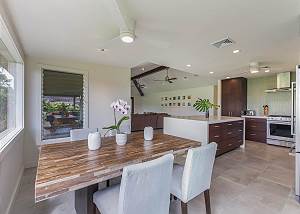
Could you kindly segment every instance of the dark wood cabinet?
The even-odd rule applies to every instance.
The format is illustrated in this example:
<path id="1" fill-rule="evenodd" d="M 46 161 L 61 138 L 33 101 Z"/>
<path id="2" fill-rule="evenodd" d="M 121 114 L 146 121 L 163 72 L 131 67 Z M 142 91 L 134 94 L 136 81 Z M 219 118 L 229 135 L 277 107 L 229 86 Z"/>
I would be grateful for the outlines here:
<path id="1" fill-rule="evenodd" d="M 244 120 L 238 120 L 240 121 L 236 121 L 221 123 L 213 124 L 209 125 L 209 142 L 216 142 L 218 145 L 217 151 L 217 155 L 220 155 L 227 152 L 235 149 L 239 147 L 243 144 L 244 128 Z"/>
<path id="2" fill-rule="evenodd" d="M 246 110 L 247 108 L 247 79 L 245 78 L 239 77 L 241 78 L 235 78 L 223 80 L 222 79 L 221 102 L 222 108 L 221 106 L 223 116 L 228 116 L 239 117 L 241 116 L 241 112 Z"/>
<path id="3" fill-rule="evenodd" d="M 267 135 L 267 120 L 262 118 L 246 118 L 246 140 L 254 141 L 257 142 L 266 143 Z"/>

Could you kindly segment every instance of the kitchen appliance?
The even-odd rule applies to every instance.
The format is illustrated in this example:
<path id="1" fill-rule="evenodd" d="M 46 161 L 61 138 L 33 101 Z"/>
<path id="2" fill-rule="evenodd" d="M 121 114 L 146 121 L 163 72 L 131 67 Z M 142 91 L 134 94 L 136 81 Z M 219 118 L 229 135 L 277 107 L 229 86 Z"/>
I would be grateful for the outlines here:
<path id="1" fill-rule="evenodd" d="M 268 89 L 264 91 L 267 93 L 284 92 L 290 92 L 291 90 L 291 72 L 283 72 L 285 73 L 281 73 L 277 74 L 276 85 L 276 87 L 274 88 Z"/>
<path id="2" fill-rule="evenodd" d="M 244 111 L 242 115 L 251 116 L 255 116 L 256 115 L 256 111 L 254 110 L 248 110 Z"/>
<path id="3" fill-rule="evenodd" d="M 296 83 L 292 84 L 292 115 L 291 119 L 292 119 L 291 123 L 292 125 L 291 134 L 295 136 L 296 139 L 295 144 L 295 162 L 296 160 L 295 167 L 295 193 L 298 201 L 300 202 L 300 117 L 297 116 L 300 115 L 300 99 L 296 99 L 297 97 L 299 98 L 300 96 L 300 87 L 296 87 L 298 86 L 295 84 L 300 81 L 300 65 L 297 65 L 296 70 Z"/>
<path id="4" fill-rule="evenodd" d="M 279 115 L 270 115 L 267 119 L 267 143 L 269 144 L 288 147 L 293 147 L 295 143 L 295 137 L 291 134 L 292 130 L 291 116 Z"/>

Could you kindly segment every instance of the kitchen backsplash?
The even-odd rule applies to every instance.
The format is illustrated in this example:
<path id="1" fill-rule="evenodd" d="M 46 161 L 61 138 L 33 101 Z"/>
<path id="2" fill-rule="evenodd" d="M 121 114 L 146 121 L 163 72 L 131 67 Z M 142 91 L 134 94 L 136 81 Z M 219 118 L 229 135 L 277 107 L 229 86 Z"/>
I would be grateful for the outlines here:
<path id="1" fill-rule="evenodd" d="M 292 99 L 291 96 L 291 92 L 283 92 L 269 93 L 265 93 L 266 89 L 276 88 L 276 74 L 271 76 L 248 79 L 247 88 L 247 108 L 256 111 L 257 115 L 263 115 L 263 105 L 267 104 L 269 107 L 269 114 L 291 115 L 291 103 Z M 295 74 L 293 71 L 291 74 L 291 79 L 295 81 Z"/>

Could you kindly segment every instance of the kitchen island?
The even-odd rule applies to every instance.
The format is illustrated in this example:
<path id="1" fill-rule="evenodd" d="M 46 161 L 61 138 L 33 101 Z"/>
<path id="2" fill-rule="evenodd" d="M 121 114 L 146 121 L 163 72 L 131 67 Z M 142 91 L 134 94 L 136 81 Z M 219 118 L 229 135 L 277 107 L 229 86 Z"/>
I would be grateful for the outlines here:
<path id="1" fill-rule="evenodd" d="M 173 116 L 169 117 L 164 117 L 164 134 L 166 134 L 184 138 L 197 141 L 202 143 L 202 145 L 208 144 L 210 142 L 215 142 L 218 144 L 218 148 L 217 155 L 219 155 L 232 150 L 236 148 L 245 146 L 245 127 L 244 118 L 240 117 L 214 116 L 207 118 L 204 116 Z"/>

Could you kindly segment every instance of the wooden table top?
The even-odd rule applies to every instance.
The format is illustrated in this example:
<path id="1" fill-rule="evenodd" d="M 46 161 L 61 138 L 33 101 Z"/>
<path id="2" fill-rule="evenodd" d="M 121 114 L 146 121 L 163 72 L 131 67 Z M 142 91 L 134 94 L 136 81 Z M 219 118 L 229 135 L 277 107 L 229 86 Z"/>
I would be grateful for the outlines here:
<path id="1" fill-rule="evenodd" d="M 36 178 L 35 189 L 35 198 L 36 202 L 42 201 L 59 195 L 69 191 L 74 191 L 121 175 L 123 167 L 133 164 L 157 158 L 166 154 L 171 153 L 175 154 L 187 151 L 188 149 L 200 146 L 200 142 L 197 142 L 160 133 L 155 133 L 153 141 L 144 141 L 143 132 L 139 132 L 128 135 L 128 143 L 124 146 L 118 146 L 115 142 L 114 138 L 107 138 L 102 141 L 102 145 L 100 149 L 95 151 L 89 151 L 87 145 L 87 140 L 68 142 L 55 144 L 45 145 L 41 147 Z"/>

